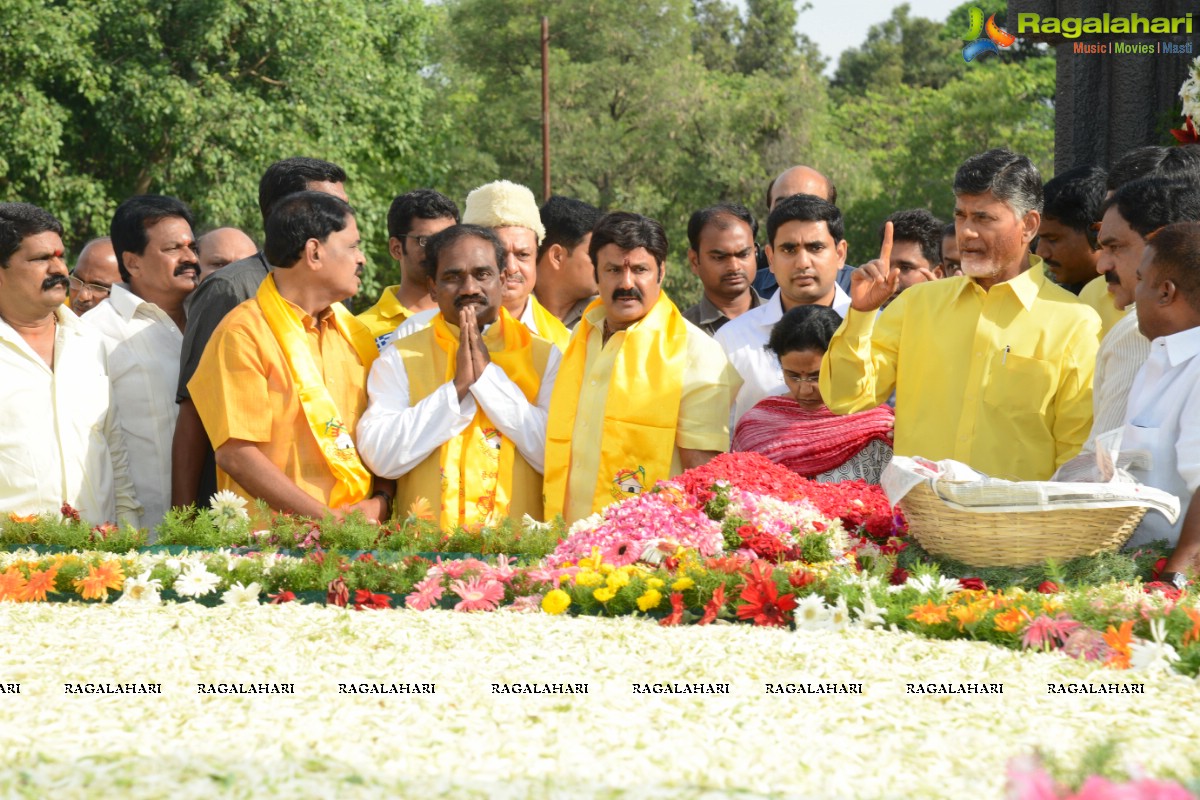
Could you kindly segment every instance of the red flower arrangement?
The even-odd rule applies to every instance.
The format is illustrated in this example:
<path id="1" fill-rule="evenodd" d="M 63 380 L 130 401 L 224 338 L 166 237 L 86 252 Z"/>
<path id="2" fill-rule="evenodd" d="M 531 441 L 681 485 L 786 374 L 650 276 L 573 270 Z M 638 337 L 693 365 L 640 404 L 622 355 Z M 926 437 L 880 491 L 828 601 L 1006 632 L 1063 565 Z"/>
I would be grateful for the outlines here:
<path id="1" fill-rule="evenodd" d="M 774 568 L 766 562 L 756 561 L 752 566 L 740 595 L 745 604 L 738 607 L 737 612 L 738 617 L 743 620 L 752 619 L 755 625 L 784 627 L 791 622 L 791 611 L 796 607 L 796 598 L 792 593 L 786 593 L 781 596 L 772 578 Z"/>

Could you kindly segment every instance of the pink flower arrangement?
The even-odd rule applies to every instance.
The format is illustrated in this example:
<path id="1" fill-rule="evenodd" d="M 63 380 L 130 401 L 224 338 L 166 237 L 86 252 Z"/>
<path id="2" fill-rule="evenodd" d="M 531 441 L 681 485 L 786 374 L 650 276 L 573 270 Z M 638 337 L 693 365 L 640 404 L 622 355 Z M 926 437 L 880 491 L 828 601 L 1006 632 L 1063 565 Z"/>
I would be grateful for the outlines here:
<path id="1" fill-rule="evenodd" d="M 1126 783 L 1118 783 L 1101 776 L 1094 775 L 1087 778 L 1077 792 L 1072 792 L 1054 780 L 1036 757 L 1027 756 L 1013 759 L 1009 762 L 1006 797 L 1010 800 L 1193 800 L 1193 795 L 1182 786 L 1172 781 L 1161 781 L 1146 777 L 1140 777 Z"/>
<path id="2" fill-rule="evenodd" d="M 414 585 L 414 591 L 405 597 L 405 605 L 411 609 L 421 611 L 427 610 L 440 600 L 444 592 L 441 575 L 427 575 L 426 578 Z"/>
<path id="3" fill-rule="evenodd" d="M 495 580 L 487 580 L 477 577 L 466 581 L 458 580 L 451 583 L 450 590 L 460 597 L 461 601 L 455 605 L 454 610 L 459 611 L 494 611 L 499 603 L 504 599 L 505 592 L 503 584 Z"/>
<path id="4" fill-rule="evenodd" d="M 1080 627 L 1080 623 L 1063 613 L 1059 613 L 1053 619 L 1042 613 L 1033 619 L 1028 625 L 1022 636 L 1023 647 L 1035 649 L 1055 649 L 1065 642 L 1070 634 L 1076 629 Z"/>

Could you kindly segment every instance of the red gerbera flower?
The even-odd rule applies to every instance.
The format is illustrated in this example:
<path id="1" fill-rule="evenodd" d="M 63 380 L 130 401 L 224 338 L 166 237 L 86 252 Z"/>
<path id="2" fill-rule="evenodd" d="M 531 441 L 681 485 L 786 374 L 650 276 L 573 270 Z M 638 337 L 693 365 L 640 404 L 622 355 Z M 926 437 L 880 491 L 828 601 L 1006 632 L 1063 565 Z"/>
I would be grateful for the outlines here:
<path id="1" fill-rule="evenodd" d="M 755 562 L 739 597 L 747 603 L 736 610 L 740 619 L 752 619 L 756 625 L 784 627 L 791 621 L 791 612 L 796 606 L 795 596 L 789 593 L 781 596 L 771 576 L 774 568 L 762 562 Z"/>
<path id="2" fill-rule="evenodd" d="M 672 611 L 660 621 L 660 625 L 665 626 L 674 626 L 678 625 L 682 622 L 684 609 L 683 596 L 681 592 L 675 592 L 671 594 L 670 599 L 672 606 Z"/>
<path id="3" fill-rule="evenodd" d="M 391 599 L 389 595 L 385 594 L 373 594 L 369 590 L 357 589 L 355 595 L 355 609 L 361 612 L 364 608 L 375 609 L 386 609 L 391 607 Z"/>
<path id="4" fill-rule="evenodd" d="M 274 595 L 269 595 L 270 599 L 269 604 L 281 604 L 295 601 L 296 597 L 292 591 L 283 591 Z"/>
<path id="5" fill-rule="evenodd" d="M 716 619 L 724 604 L 725 600 L 725 586 L 722 584 L 717 587 L 708 603 L 706 604 L 703 615 L 697 624 L 704 625 L 711 623 Z"/>

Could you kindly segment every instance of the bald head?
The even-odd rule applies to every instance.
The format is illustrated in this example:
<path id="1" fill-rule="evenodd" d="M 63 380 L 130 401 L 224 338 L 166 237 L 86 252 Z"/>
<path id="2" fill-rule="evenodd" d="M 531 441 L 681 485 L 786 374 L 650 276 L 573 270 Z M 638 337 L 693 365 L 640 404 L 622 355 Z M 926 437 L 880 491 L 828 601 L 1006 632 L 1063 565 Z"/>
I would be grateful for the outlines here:
<path id="1" fill-rule="evenodd" d="M 811 167 L 805 166 L 795 166 L 784 171 L 772 182 L 768 192 L 768 208 L 772 209 L 778 200 L 797 194 L 807 194 L 814 195 L 836 205 L 836 187 L 826 176 Z"/>
<path id="2" fill-rule="evenodd" d="M 231 263 L 254 255 L 258 250 L 257 246 L 249 236 L 239 229 L 231 227 L 222 227 L 209 232 L 199 237 L 196 242 L 200 271 L 199 279 L 202 280 L 215 271 Z"/>
<path id="3" fill-rule="evenodd" d="M 78 281 L 73 281 L 70 300 L 72 310 L 78 315 L 82 315 L 107 297 L 112 285 L 121 282 L 121 278 L 115 254 L 110 237 L 101 237 L 89 241 L 81 251 L 72 275 Z"/>

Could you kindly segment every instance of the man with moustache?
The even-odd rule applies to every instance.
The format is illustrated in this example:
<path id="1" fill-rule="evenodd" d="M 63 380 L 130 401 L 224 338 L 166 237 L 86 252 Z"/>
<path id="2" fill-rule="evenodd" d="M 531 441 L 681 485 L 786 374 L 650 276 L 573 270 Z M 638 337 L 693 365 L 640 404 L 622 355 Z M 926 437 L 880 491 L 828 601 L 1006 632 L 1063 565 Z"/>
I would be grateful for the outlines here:
<path id="1" fill-rule="evenodd" d="M 1100 324 L 1096 313 L 1046 277 L 1041 260 L 1027 248 L 1039 228 L 1043 185 L 1036 169 L 1026 157 L 999 148 L 966 159 L 954 179 L 956 228 L 965 276 L 924 283 L 906 290 L 880 314 L 878 310 L 895 291 L 900 271 L 890 266 L 892 232 L 887 225 L 880 257 L 855 270 L 850 307 L 822 362 L 819 387 L 829 409 L 842 414 L 874 408 L 896 391 L 895 453 L 934 460 L 955 459 L 994 477 L 1015 480 L 1044 480 L 1080 450 L 1091 424 L 1091 388 Z"/>
<path id="2" fill-rule="evenodd" d="M 1097 436 L 1123 426 L 1130 393 L 1135 377 L 1151 354 L 1150 340 L 1140 332 L 1134 300 L 1138 282 L 1137 273 L 1150 237 L 1156 231 L 1175 222 L 1200 221 L 1200 184 L 1156 178 L 1134 180 L 1122 186 L 1102 205 L 1102 220 L 1098 238 L 1100 248 L 1097 266 L 1106 285 L 1110 304 L 1124 314 L 1104 337 L 1098 352 L 1093 385 L 1093 425 L 1083 448 L 1084 457 L 1095 453 Z"/>
<path id="3" fill-rule="evenodd" d="M 271 268 L 262 252 L 257 252 L 250 257 L 234 262 L 214 273 L 200 284 L 189 298 L 188 319 L 181 355 L 176 400 L 180 407 L 172 447 L 172 506 L 205 505 L 217 490 L 216 462 L 209 440 L 188 390 L 188 384 L 213 333 L 225 316 L 239 304 L 253 297 Z M 293 157 L 277 161 L 268 166 L 259 182 L 258 201 L 264 224 L 274 204 L 287 195 L 304 190 L 321 191 L 346 200 L 344 184 L 348 177 L 340 166 L 323 160 L 306 157 Z"/>
<path id="4" fill-rule="evenodd" d="M 763 299 L 752 286 L 756 273 L 755 237 L 757 232 L 757 223 L 747 208 L 735 204 L 718 204 L 695 212 L 690 218 L 687 231 L 689 243 L 688 258 L 690 267 L 703 284 L 703 294 L 699 302 L 682 312 L 685 319 L 711 335 L 731 320 L 762 304 Z"/>
<path id="5" fill-rule="evenodd" d="M 305 190 L 276 201 L 266 221 L 264 255 L 276 268 L 262 281 L 254 297 L 230 312 L 215 331 L 188 388 L 215 450 L 220 488 L 231 490 L 251 501 L 263 499 L 272 509 L 314 519 L 360 511 L 372 522 L 387 519 L 392 493 L 392 481 L 376 481 L 360 459 L 354 441 L 354 430 L 367 404 L 366 377 L 378 353 L 371 332 L 338 302 L 357 293 L 365 263 L 355 213 L 344 200 L 322 192 Z"/>
<path id="6" fill-rule="evenodd" d="M 75 268 L 69 277 L 70 283 L 70 305 L 76 315 L 81 316 L 109 296 L 113 285 L 121 280 L 116 257 L 109 236 L 94 238 L 86 243 L 79 254 Z"/>
<path id="7" fill-rule="evenodd" d="M 129 470 L 143 510 L 139 526 L 153 531 L 162 522 L 171 502 L 171 444 L 179 408 L 172 395 L 176 386 L 185 324 L 184 303 L 199 281 L 199 269 L 192 232 L 192 217 L 188 208 L 176 198 L 153 195 L 137 195 L 119 204 L 110 225 L 110 236 L 124 282 L 113 285 L 110 296 L 85 316 L 104 336 L 117 413 L 129 456 Z"/>
<path id="8" fill-rule="evenodd" d="M 661 289 L 668 243 L 660 223 L 636 214 L 617 212 L 604 216 L 594 228 L 589 253 L 596 267 L 601 300 L 587 309 L 564 355 L 551 400 L 545 458 L 545 512 L 547 520 L 561 513 L 569 524 L 633 494 L 652 489 L 657 482 L 704 463 L 729 447 L 729 408 L 740 381 L 717 343 L 685 319 Z"/>
<path id="9" fill-rule="evenodd" d="M 383 352 L 371 372 L 368 388 L 370 403 L 358 426 L 358 441 L 364 460 L 378 475 L 397 479 L 397 508 L 405 508 L 421 497 L 437 508 L 443 531 L 459 526 L 474 529 L 526 514 L 542 519 L 542 477 L 548 407 L 561 355 L 551 343 L 534 335 L 503 307 L 500 268 L 506 247 L 491 229 L 464 223 L 442 231 L 428 240 L 426 263 L 433 295 L 439 309 L 429 326 L 399 340 Z"/>
<path id="10" fill-rule="evenodd" d="M 128 472 L 127 455 L 115 413 L 105 351 L 100 338 L 65 305 L 69 284 L 59 221 L 43 209 L 26 203 L 0 203 L 0 369 L 5 377 L 4 408 L 5 424 L 0 430 L 0 513 L 19 515 L 58 514 L 66 503 L 91 525 L 112 522 L 137 525 L 140 510 Z"/>
<path id="11" fill-rule="evenodd" d="M 741 315 L 720 329 L 715 337 L 743 381 L 734 406 L 732 424 L 765 397 L 789 393 L 779 360 L 765 349 L 773 328 L 787 310 L 800 305 L 824 305 L 844 316 L 851 300 L 836 282 L 836 277 L 845 262 L 847 251 L 842 213 L 836 206 L 813 195 L 799 194 L 784 198 L 776 204 L 768 219 L 766 254 L 780 287 L 778 293 L 760 306 Z"/>

